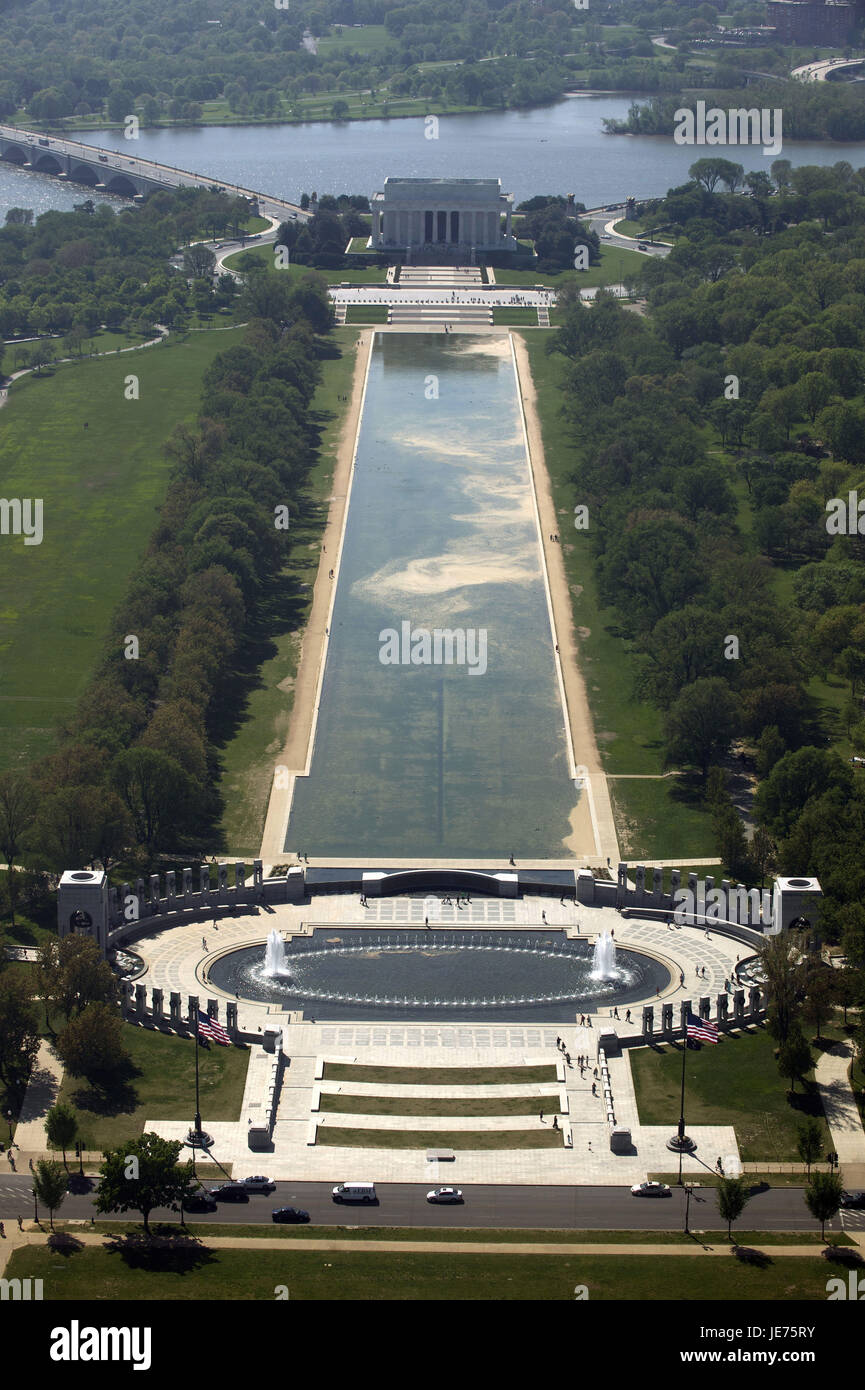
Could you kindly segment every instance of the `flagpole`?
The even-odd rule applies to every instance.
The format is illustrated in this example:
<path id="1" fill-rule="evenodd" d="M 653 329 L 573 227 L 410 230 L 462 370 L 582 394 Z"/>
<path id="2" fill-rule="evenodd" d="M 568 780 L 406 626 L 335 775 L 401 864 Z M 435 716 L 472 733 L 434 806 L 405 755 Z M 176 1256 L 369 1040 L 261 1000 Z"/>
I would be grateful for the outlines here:
<path id="1" fill-rule="evenodd" d="M 196 1148 L 208 1149 L 212 1143 L 211 1135 L 203 1131 L 200 1110 L 199 1071 L 200 1023 L 200 1010 L 196 1000 L 194 1041 L 195 1057 L 195 1118 L 193 1127 L 188 1131 L 186 1141 L 192 1148 L 193 1174 L 195 1170 L 195 1162 Z"/>
<path id="2" fill-rule="evenodd" d="M 667 1141 L 666 1147 L 673 1152 L 677 1153 L 679 1158 L 678 1185 L 682 1185 L 682 1161 L 684 1152 L 693 1152 L 696 1147 L 696 1142 L 685 1133 L 685 1066 L 688 1043 L 688 1025 L 689 1015 L 683 1009 L 682 1067 L 681 1078 L 680 1109 L 680 1117 L 678 1122 L 677 1133 Z"/>

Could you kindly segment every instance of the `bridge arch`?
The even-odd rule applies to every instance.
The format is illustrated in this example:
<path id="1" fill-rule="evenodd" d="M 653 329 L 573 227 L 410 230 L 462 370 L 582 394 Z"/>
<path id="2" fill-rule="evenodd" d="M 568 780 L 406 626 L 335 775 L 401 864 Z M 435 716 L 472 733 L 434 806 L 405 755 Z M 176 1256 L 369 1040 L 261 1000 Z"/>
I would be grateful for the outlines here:
<path id="1" fill-rule="evenodd" d="M 39 172 L 51 174 L 58 174 L 65 172 L 63 164 L 59 158 L 51 153 L 47 153 L 34 158 L 32 167 Z"/>
<path id="2" fill-rule="evenodd" d="M 124 174 L 117 174 L 109 178 L 106 172 L 104 184 L 106 191 L 120 196 L 135 197 L 139 191 L 134 181 Z"/>
<path id="3" fill-rule="evenodd" d="M 80 183 L 95 186 L 100 182 L 99 175 L 93 167 L 86 163 L 79 163 L 72 166 L 69 171 L 69 176 L 70 180 Z"/>
<path id="4" fill-rule="evenodd" d="M 22 165 L 28 160 L 29 156 L 28 152 L 21 146 L 13 143 L 6 144 L 0 159 L 18 165 Z"/>

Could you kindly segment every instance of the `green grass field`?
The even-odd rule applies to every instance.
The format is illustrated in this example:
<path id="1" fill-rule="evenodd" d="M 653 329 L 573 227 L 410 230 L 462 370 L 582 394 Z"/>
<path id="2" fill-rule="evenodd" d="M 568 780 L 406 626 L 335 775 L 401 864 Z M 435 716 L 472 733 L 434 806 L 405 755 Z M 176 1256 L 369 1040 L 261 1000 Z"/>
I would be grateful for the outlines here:
<path id="1" fill-rule="evenodd" d="M 538 327 L 538 317 L 536 308 L 524 306 L 495 306 L 492 311 L 494 325 L 524 325 L 534 327 Z"/>
<path id="2" fill-rule="evenodd" d="M 387 267 L 371 265 L 363 268 L 321 269 L 292 263 L 283 268 L 290 274 L 299 276 L 313 269 L 331 284 L 338 284 L 342 282 L 368 284 L 386 282 Z M 247 257 L 253 262 L 259 262 L 269 268 L 273 268 L 274 258 L 273 245 L 268 243 L 239 251 L 226 258 L 225 266 L 242 274 Z"/>
<path id="3" fill-rule="evenodd" d="M 129 1025 L 124 1028 L 123 1043 L 131 1055 L 134 1071 L 127 1084 L 109 1098 L 102 1098 L 84 1079 L 65 1075 L 58 1098 L 72 1105 L 79 1116 L 80 1134 L 88 1150 L 104 1149 L 141 1135 L 146 1120 L 192 1119 L 195 1111 L 194 1046 L 191 1040 Z M 245 1048 L 213 1046 L 199 1053 L 201 1112 L 205 1122 L 239 1119 L 250 1053 Z M 54 1018 L 55 1026 L 62 1020 Z"/>
<path id="4" fill-rule="evenodd" d="M 630 274 L 635 274 L 645 263 L 645 256 L 629 249 L 611 248 L 603 244 L 600 249 L 601 263 L 584 271 L 566 270 L 554 275 L 539 273 L 536 269 L 516 270 L 498 267 L 495 271 L 497 286 L 528 286 L 543 285 L 558 289 L 571 280 L 578 282 L 581 289 L 622 282 Z"/>
<path id="5" fill-rule="evenodd" d="M 197 413 L 202 375 L 214 356 L 239 339 L 230 332 L 196 334 L 119 358 L 84 360 L 37 379 L 30 375 L 13 384 L 3 414 L 0 447 L 0 487 L 5 497 L 43 498 L 43 539 L 41 545 L 25 546 L 23 537 L 8 538 L 0 549 L 0 607 L 4 631 L 0 675 L 0 768 L 24 767 L 53 746 L 56 724 L 72 711 L 96 664 L 112 612 L 123 596 L 129 576 L 148 545 L 169 471 L 161 446 L 179 420 L 192 421 Z M 125 400 L 124 381 L 130 373 L 139 378 L 139 401 Z"/>
<path id="6" fill-rule="evenodd" d="M 333 335 L 342 355 L 323 361 L 323 375 L 312 407 L 322 430 L 318 461 L 310 474 L 298 515 L 291 518 L 292 547 L 289 562 L 266 605 L 256 634 L 262 658 L 247 698 L 243 719 L 234 738 L 222 749 L 220 789 L 225 805 L 222 827 L 227 847 L 236 855 L 255 855 L 259 850 L 275 761 L 283 746 L 288 729 L 302 636 L 312 599 L 312 586 L 317 572 L 335 456 L 348 402 L 338 399 L 350 395 L 357 333 L 349 329 L 338 329 Z"/>
<path id="7" fill-rule="evenodd" d="M 796 1145 L 797 1127 L 809 1116 L 818 1120 L 824 1131 L 824 1151 L 832 1145 L 818 1096 L 811 1085 L 804 1095 L 800 1082 L 789 1098 L 786 1083 L 780 1076 L 774 1056 L 775 1043 L 764 1028 L 740 1036 L 726 1035 L 718 1045 L 687 1052 L 686 1070 L 685 1117 L 692 1124 L 734 1125 L 742 1161 L 799 1161 Z M 681 1049 L 668 1046 L 632 1050 L 632 1071 L 641 1124 L 674 1126 L 678 1122 L 681 1079 Z"/>
<path id="8" fill-rule="evenodd" d="M 472 1067 L 465 1068 L 377 1066 L 349 1063 L 325 1062 L 322 1078 L 331 1082 L 340 1080 L 408 1085 L 471 1085 L 548 1082 L 553 1083 L 557 1080 L 555 1065 L 543 1065 L 494 1068 Z"/>
<path id="9" fill-rule="evenodd" d="M 578 498 L 569 479 L 578 459 L 561 412 L 563 360 L 545 352 L 548 333 L 525 334 L 542 428 L 546 464 L 561 528 L 563 556 L 571 594 L 574 623 L 580 636 L 579 661 L 584 672 L 599 750 L 607 773 L 657 776 L 665 771 L 661 711 L 636 698 L 629 642 L 621 633 L 615 611 L 599 603 L 588 534 L 573 529 L 573 509 Z M 642 858 L 704 858 L 715 853 L 712 831 L 699 786 L 686 779 L 666 778 L 662 780 L 620 780 L 609 783 L 622 854 L 637 863 Z"/>
<path id="10" fill-rule="evenodd" d="M 542 1110 L 546 1117 L 558 1113 L 557 1097 L 545 1095 L 491 1098 L 482 1097 L 438 1098 L 356 1095 L 325 1093 L 320 1097 L 320 1112 L 325 1113 L 443 1117 L 484 1117 L 491 1116 L 538 1115 Z"/>
<path id="11" fill-rule="evenodd" d="M 528 1149 L 563 1146 L 562 1131 L 548 1126 L 532 1130 L 436 1131 L 335 1127 L 327 1126 L 317 1128 L 316 1144 L 342 1147 L 428 1150 L 438 1148 L 479 1151 Z"/>
<path id="12" fill-rule="evenodd" d="M 395 41 L 384 25 L 365 25 L 361 27 L 343 25 L 336 31 L 320 38 L 317 43 L 318 54 L 323 57 L 329 57 L 333 55 L 334 50 L 356 53 L 380 53 L 387 48 L 396 47 Z"/>
<path id="13" fill-rule="evenodd" d="M 821 1258 L 772 1257 L 763 1265 L 697 1255 L 637 1256 L 564 1255 L 553 1257 L 453 1253 L 444 1246 L 440 1254 L 407 1252 L 216 1249 L 191 1241 L 151 1249 L 134 1238 L 105 1248 L 68 1246 L 62 1251 L 32 1247 L 15 1250 L 6 1268 L 6 1278 L 43 1278 L 45 1300 L 159 1301 L 273 1300 L 279 1288 L 288 1288 L 291 1301 L 523 1301 L 573 1301 L 575 1285 L 587 1287 L 589 1301 L 731 1301 L 804 1300 L 825 1302 L 827 1278 L 846 1275 L 846 1266 Z"/>
<path id="14" fill-rule="evenodd" d="M 348 305 L 346 313 L 346 323 L 358 325 L 367 324 L 386 324 L 388 320 L 388 307 L 384 305 Z"/>

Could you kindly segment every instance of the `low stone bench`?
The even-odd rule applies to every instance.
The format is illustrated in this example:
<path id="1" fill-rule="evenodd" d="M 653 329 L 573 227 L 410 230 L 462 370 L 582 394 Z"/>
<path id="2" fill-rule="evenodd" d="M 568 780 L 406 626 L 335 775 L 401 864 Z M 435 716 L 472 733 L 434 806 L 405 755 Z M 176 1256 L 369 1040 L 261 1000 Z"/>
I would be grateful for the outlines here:
<path id="1" fill-rule="evenodd" d="M 455 1161 L 456 1156 L 454 1151 L 449 1149 L 439 1149 L 435 1150 L 427 1150 L 426 1155 L 427 1161 Z"/>

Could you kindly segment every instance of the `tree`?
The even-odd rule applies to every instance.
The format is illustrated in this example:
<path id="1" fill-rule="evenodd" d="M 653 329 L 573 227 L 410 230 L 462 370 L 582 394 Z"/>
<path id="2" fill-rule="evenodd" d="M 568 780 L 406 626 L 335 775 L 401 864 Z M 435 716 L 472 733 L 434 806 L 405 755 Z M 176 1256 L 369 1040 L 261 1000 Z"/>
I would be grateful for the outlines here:
<path id="1" fill-rule="evenodd" d="M 749 859 L 753 879 L 759 878 L 761 891 L 764 887 L 766 874 L 774 862 L 775 854 L 775 846 L 770 836 L 763 826 L 758 826 L 753 834 L 749 847 Z"/>
<path id="2" fill-rule="evenodd" d="M 202 279 L 212 276 L 215 263 L 215 254 L 210 248 L 202 243 L 195 243 L 184 251 L 184 271 L 191 277 Z"/>
<path id="3" fill-rule="evenodd" d="M 38 1160 L 34 1169 L 32 1192 L 35 1199 L 49 1209 L 49 1220 L 53 1232 L 53 1215 L 62 1205 L 67 1193 L 67 1175 L 65 1169 L 54 1160 Z"/>
<path id="4" fill-rule="evenodd" d="M 81 1015 L 71 1020 L 58 1035 L 55 1046 L 64 1064 L 73 1075 L 85 1077 L 97 1085 L 107 1086 L 129 1062 L 129 1056 L 122 1044 L 122 1022 L 118 1014 L 105 1003 L 94 1003 L 87 1006 Z"/>
<path id="5" fill-rule="evenodd" d="M 75 1142 L 78 1132 L 78 1120 L 75 1112 L 72 1107 L 62 1102 L 57 1102 L 47 1113 L 45 1119 L 45 1126 L 46 1136 L 50 1147 L 55 1148 L 59 1147 L 63 1154 L 63 1165 L 67 1165 L 66 1150 Z"/>
<path id="6" fill-rule="evenodd" d="M 11 972 L 7 971 L 0 976 L 0 1079 L 6 1086 L 15 1087 L 28 1078 L 39 1050 L 38 1017 L 30 996 L 31 992 L 28 983 Z"/>
<path id="7" fill-rule="evenodd" d="M 815 1119 L 809 1117 L 798 1127 L 797 1150 L 800 1156 L 807 1166 L 807 1174 L 810 1181 L 810 1167 L 820 1156 L 823 1146 L 823 1135 L 821 1127 Z"/>
<path id="8" fill-rule="evenodd" d="M 835 988 L 834 971 L 824 966 L 817 966 L 808 972 L 805 983 L 806 994 L 802 1014 L 806 1022 L 815 1026 L 817 1042 L 821 1040 L 821 1027 L 832 1017 L 835 1003 Z"/>
<path id="9" fill-rule="evenodd" d="M 95 1202 L 96 1210 L 103 1214 L 133 1210 L 141 1212 L 145 1232 L 149 1234 L 149 1214 L 154 1208 L 165 1207 L 177 1210 L 179 1204 L 188 1198 L 193 1184 L 191 1164 L 179 1165 L 177 1161 L 182 1145 L 179 1141 L 169 1141 L 149 1132 L 107 1153 L 100 1169 L 101 1179 Z"/>
<path id="10" fill-rule="evenodd" d="M 709 764 L 726 753 L 735 732 L 737 715 L 737 702 L 726 681 L 720 677 L 700 678 L 684 689 L 669 711 L 666 724 L 667 759 L 671 762 L 690 762 L 698 765 L 705 780 Z"/>
<path id="11" fill-rule="evenodd" d="M 750 1198 L 750 1194 L 742 1178 L 721 1178 L 717 1190 L 717 1197 L 719 1213 L 722 1219 L 726 1221 L 728 1226 L 728 1239 L 731 1239 L 731 1223 L 738 1219 Z"/>
<path id="12" fill-rule="evenodd" d="M 712 193 L 720 181 L 732 191 L 742 179 L 744 171 L 742 166 L 720 157 L 705 157 L 698 160 L 688 168 L 689 176 L 704 187 L 708 193 Z"/>
<path id="13" fill-rule="evenodd" d="M 25 844 L 36 814 L 36 800 L 35 789 L 29 779 L 17 772 L 5 772 L 0 775 L 0 848 L 7 865 L 7 881 L 10 904 L 11 924 L 15 926 L 15 906 L 17 898 L 16 861 Z"/>
<path id="14" fill-rule="evenodd" d="M 839 1209 L 841 1194 L 843 1189 L 841 1178 L 835 1173 L 815 1172 L 804 1194 L 806 1204 L 812 1216 L 821 1222 L 821 1240 L 825 1238 L 825 1223 L 836 1215 Z"/>
<path id="15" fill-rule="evenodd" d="M 812 1067 L 813 1061 L 810 1046 L 797 1026 L 780 1046 L 778 1053 L 778 1066 L 781 1076 L 791 1081 L 791 1090 L 795 1090 L 795 1080 L 803 1078 L 805 1073 Z"/>

